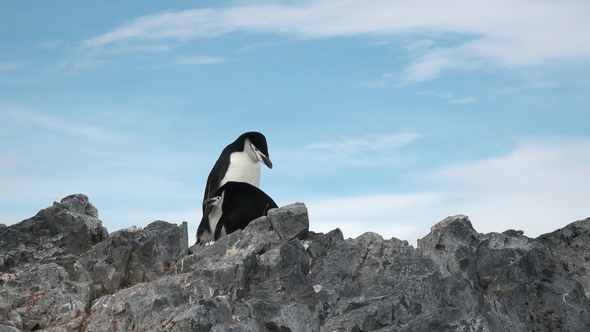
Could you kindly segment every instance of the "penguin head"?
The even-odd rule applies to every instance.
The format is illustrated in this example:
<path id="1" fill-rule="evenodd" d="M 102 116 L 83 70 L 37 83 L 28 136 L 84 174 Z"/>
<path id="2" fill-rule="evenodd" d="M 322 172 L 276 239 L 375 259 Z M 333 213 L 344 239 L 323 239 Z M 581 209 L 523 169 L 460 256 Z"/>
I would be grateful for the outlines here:
<path id="1" fill-rule="evenodd" d="M 215 196 L 203 201 L 203 206 L 219 206 L 221 201 L 221 196 Z"/>
<path id="2" fill-rule="evenodd" d="M 258 132 L 249 132 L 242 135 L 244 143 L 244 151 L 246 151 L 252 160 L 256 162 L 261 162 L 271 169 L 273 166 L 270 160 L 268 150 L 266 139 L 264 135 Z"/>
<path id="3" fill-rule="evenodd" d="M 222 186 L 222 187 L 218 189 L 216 193 L 212 197 L 208 199 L 203 201 L 203 206 L 208 206 L 219 207 L 223 204 L 223 200 L 225 192 L 225 186 Z"/>

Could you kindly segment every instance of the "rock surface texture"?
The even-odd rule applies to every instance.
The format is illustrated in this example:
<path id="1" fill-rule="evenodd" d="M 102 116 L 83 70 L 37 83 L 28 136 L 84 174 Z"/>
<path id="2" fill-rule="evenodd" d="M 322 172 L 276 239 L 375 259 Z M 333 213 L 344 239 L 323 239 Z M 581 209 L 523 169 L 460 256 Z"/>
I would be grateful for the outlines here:
<path id="1" fill-rule="evenodd" d="M 208 246 L 188 248 L 187 223 L 180 226 L 157 220 L 143 229 L 131 228 L 109 234 L 99 221 L 97 211 L 83 194 L 68 197 L 19 224 L 0 227 L 0 331 L 396 331 L 590 331 L 590 219 L 578 221 L 552 233 L 532 239 L 513 229 L 502 233 L 479 234 L 466 216 L 449 217 L 432 227 L 431 232 L 419 241 L 417 248 L 395 238 L 386 240 L 376 233 L 366 233 L 355 239 L 345 239 L 338 228 L 326 234 L 310 232 L 306 205 L 298 203 L 269 211 L 269 215 L 255 220 L 244 230 L 237 231 Z"/>

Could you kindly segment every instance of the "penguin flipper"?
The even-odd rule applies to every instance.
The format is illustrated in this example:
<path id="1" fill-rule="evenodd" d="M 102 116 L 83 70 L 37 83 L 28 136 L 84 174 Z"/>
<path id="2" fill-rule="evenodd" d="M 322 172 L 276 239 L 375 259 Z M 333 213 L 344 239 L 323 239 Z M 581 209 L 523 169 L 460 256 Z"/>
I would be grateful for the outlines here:
<path id="1" fill-rule="evenodd" d="M 227 171 L 229 167 L 230 161 L 230 153 L 227 152 L 227 146 L 217 160 L 209 174 L 206 185 L 204 195 L 203 202 L 212 197 L 213 197 L 218 190 L 221 186 L 221 182 Z"/>

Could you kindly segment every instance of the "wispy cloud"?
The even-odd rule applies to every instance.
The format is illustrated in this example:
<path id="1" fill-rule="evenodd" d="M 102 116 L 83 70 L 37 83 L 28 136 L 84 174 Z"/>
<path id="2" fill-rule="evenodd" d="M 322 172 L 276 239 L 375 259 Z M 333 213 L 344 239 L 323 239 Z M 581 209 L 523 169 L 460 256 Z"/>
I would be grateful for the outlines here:
<path id="1" fill-rule="evenodd" d="M 455 104 L 469 104 L 474 103 L 478 101 L 478 99 L 474 97 L 457 97 L 455 94 L 451 93 L 444 92 L 428 91 L 417 91 L 416 94 L 418 95 L 425 96 L 429 96 L 439 98 L 446 100 L 450 103 Z"/>
<path id="2" fill-rule="evenodd" d="M 427 234 L 432 225 L 450 215 L 468 214 L 478 232 L 501 232 L 508 229 L 524 230 L 526 235 L 534 237 L 562 227 L 571 222 L 590 216 L 588 205 L 588 189 L 590 185 L 590 170 L 587 166 L 590 162 L 590 138 L 565 138 L 547 137 L 522 139 L 517 149 L 507 154 L 492 158 L 446 166 L 423 173 L 413 183 L 418 188 L 427 182 L 430 192 L 413 191 L 374 195 L 343 196 L 326 199 L 312 199 L 307 202 L 311 221 L 311 228 L 324 232 L 337 227 L 341 228 L 346 236 L 355 237 L 366 231 L 374 231 L 388 237 L 392 236 L 408 240 L 415 245 L 414 240 Z"/>
<path id="3" fill-rule="evenodd" d="M 26 62 L 18 61 L 10 61 L 6 62 L 0 62 L 0 72 L 5 72 L 18 70 L 23 68 L 26 67 L 27 63 Z"/>
<path id="4" fill-rule="evenodd" d="M 469 104 L 477 102 L 477 99 L 473 97 L 465 97 L 463 98 L 454 98 L 450 100 L 451 103 L 458 104 Z"/>
<path id="5" fill-rule="evenodd" d="M 337 152 L 341 152 L 354 153 L 362 151 L 378 151 L 395 149 L 408 144 L 423 136 L 419 133 L 411 131 L 408 131 L 394 134 L 380 135 L 368 135 L 362 138 L 344 138 L 338 141 L 322 142 L 315 142 L 306 146 L 306 149 L 315 150 L 321 150 Z"/>
<path id="6" fill-rule="evenodd" d="M 306 202 L 310 216 L 310 227 L 312 231 L 326 232 L 339 227 L 346 237 L 355 237 L 365 232 L 370 231 L 376 232 L 387 238 L 395 237 L 400 239 L 415 240 L 426 235 L 431 220 L 427 217 L 423 219 L 417 211 L 429 208 L 439 203 L 442 198 L 433 193 L 413 193 L 408 194 L 387 194 L 354 196 L 324 199 L 312 199 Z"/>
<path id="7" fill-rule="evenodd" d="M 218 57 L 196 56 L 197 57 L 193 57 L 182 59 L 184 60 L 179 61 L 180 64 L 185 65 L 200 65 L 215 64 L 225 62 L 229 59 Z"/>
<path id="8" fill-rule="evenodd" d="M 364 81 L 359 83 L 359 86 L 365 88 L 382 88 L 390 86 L 396 79 L 396 75 L 392 73 L 385 73 L 375 80 L 370 80 Z"/>
<path id="9" fill-rule="evenodd" d="M 32 128 L 49 130 L 61 134 L 70 135 L 102 142 L 121 141 L 125 138 L 125 135 L 105 129 L 95 124 L 89 124 L 84 122 L 67 119 L 57 115 L 44 113 L 39 111 L 23 108 L 13 108 L 4 106 L 0 106 L 0 118 L 5 123 L 11 123 L 18 128 Z"/>
<path id="10" fill-rule="evenodd" d="M 590 185 L 590 170 L 587 166 L 590 161 L 590 138 L 553 138 L 530 138 L 521 140 L 517 149 L 510 153 L 502 156 L 466 163 L 448 166 L 428 174 L 428 180 L 438 184 L 445 188 L 447 195 L 454 197 L 456 207 L 464 213 L 470 215 L 475 223 L 481 227 L 481 231 L 502 231 L 509 228 L 522 229 L 529 235 L 538 235 L 543 232 L 549 232 L 569 222 L 590 216 L 590 210 L 587 205 L 588 189 Z"/>
<path id="11" fill-rule="evenodd" d="M 538 91 L 545 90 L 549 90 L 562 87 L 560 85 L 554 82 L 544 81 L 534 81 L 530 83 L 525 85 L 510 86 L 494 87 L 489 88 L 486 92 L 491 96 L 495 97 L 508 95 L 523 92 Z"/>
<path id="12" fill-rule="evenodd" d="M 285 35 L 301 38 L 322 38 L 363 35 L 378 38 L 385 36 L 397 37 L 404 36 L 415 39 L 417 43 L 408 43 L 419 48 L 420 52 L 411 52 L 418 55 L 403 73 L 403 80 L 412 82 L 429 80 L 438 77 L 442 71 L 453 69 L 476 69 L 483 66 L 506 67 L 518 67 L 543 64 L 550 61 L 580 59 L 588 60 L 590 56 L 590 40 L 586 37 L 590 32 L 590 4 L 576 0 L 555 2 L 524 0 L 479 1 L 455 0 L 442 2 L 433 0 L 420 2 L 394 1 L 323 0 L 288 3 L 269 3 L 212 9 L 199 9 L 162 13 L 138 18 L 111 31 L 84 41 L 81 45 L 88 50 L 124 47 L 130 43 L 171 41 L 183 43 L 191 39 L 215 37 L 238 31 Z M 445 43 L 445 37 L 450 35 L 463 36 L 452 43 Z"/>
<path id="13" fill-rule="evenodd" d="M 192 57 L 187 57 L 179 59 L 173 60 L 171 62 L 164 64 L 155 66 L 152 68 L 157 69 L 166 68 L 180 66 L 199 66 L 220 64 L 231 60 L 227 58 L 218 57 L 204 56 L 194 56 Z"/>
<path id="14" fill-rule="evenodd" d="M 338 140 L 313 142 L 295 151 L 291 151 L 282 155 L 286 159 L 295 158 L 292 156 L 305 156 L 306 160 L 311 160 L 319 167 L 311 171 L 316 172 L 320 170 L 329 171 L 342 167 L 366 167 L 387 165 L 392 166 L 397 163 L 402 159 L 396 151 L 422 137 L 420 133 L 412 131 L 406 131 L 398 133 L 379 135 L 368 135 L 361 137 L 344 137 Z M 293 165 L 299 163 L 294 161 Z M 289 161 L 285 164 L 291 164 Z"/>
<path id="15" fill-rule="evenodd" d="M 358 172 L 366 174 L 368 179 L 392 170 L 406 168 L 408 164 L 416 163 L 416 159 L 409 150 L 405 148 L 422 137 L 421 133 L 409 130 L 396 133 L 376 135 L 378 134 L 344 137 L 327 141 L 320 140 L 300 146 L 290 147 L 272 147 L 271 158 L 280 171 L 280 175 L 275 169 L 266 173 L 265 178 L 270 177 L 270 182 L 282 183 L 286 179 L 297 181 L 299 186 L 306 181 L 311 181 L 314 185 L 307 187 L 303 186 L 301 190 L 305 193 L 308 189 L 323 190 L 322 186 L 331 187 L 330 180 L 337 181 L 338 177 L 349 172 Z M 279 185 L 276 190 L 281 190 Z"/>

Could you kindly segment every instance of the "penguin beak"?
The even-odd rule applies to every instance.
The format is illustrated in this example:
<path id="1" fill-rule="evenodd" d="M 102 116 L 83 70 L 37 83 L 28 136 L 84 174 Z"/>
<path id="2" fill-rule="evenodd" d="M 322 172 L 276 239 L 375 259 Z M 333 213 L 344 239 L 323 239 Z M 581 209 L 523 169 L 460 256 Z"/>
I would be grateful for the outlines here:
<path id="1" fill-rule="evenodd" d="M 254 161 L 254 159 L 264 163 L 265 165 L 271 169 L 273 167 L 272 163 L 268 157 L 254 146 L 251 142 L 250 144 L 251 151 L 254 155 L 254 156 L 248 152 L 252 158 Z"/>
<path id="2" fill-rule="evenodd" d="M 259 157 L 261 157 L 263 163 L 270 169 L 274 168 L 272 163 L 268 157 L 261 153 L 260 152 Z"/>

